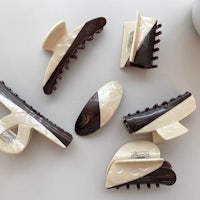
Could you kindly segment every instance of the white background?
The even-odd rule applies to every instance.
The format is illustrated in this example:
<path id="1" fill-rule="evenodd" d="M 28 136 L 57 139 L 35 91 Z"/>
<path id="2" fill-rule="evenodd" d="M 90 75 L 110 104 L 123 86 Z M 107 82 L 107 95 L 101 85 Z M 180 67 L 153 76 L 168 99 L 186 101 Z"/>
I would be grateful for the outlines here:
<path id="1" fill-rule="evenodd" d="M 199 108 L 200 96 L 200 38 L 193 28 L 191 16 L 192 0 L 98 0 L 0 0 L 0 79 L 5 81 L 6 85 L 10 87 L 37 110 L 61 127 L 73 134 L 74 140 L 66 149 L 62 149 L 38 133 L 34 132 L 29 145 L 21 155 L 10 155 L 0 152 L 0 199 L 5 200 L 43 199 L 100 200 L 127 200 L 131 199 L 156 200 L 174 199 L 178 200 L 199 199 L 200 161 L 200 125 L 199 120 L 200 112 Z M 161 156 L 171 163 L 177 175 L 177 182 L 172 187 L 162 186 L 158 189 L 154 185 L 150 191 L 144 185 L 139 192 L 133 185 L 129 191 L 125 188 L 109 190 L 105 189 L 105 172 L 108 164 L 117 150 L 123 145 L 137 139 L 146 139 L 151 141 L 150 135 L 134 136 L 128 134 L 122 124 L 122 116 L 145 108 L 177 96 L 189 90 L 195 97 L 197 104 L 197 110 L 181 122 L 189 129 L 188 134 L 178 138 L 158 145 L 161 151 Z M 87 43 L 85 50 L 78 53 L 79 59 L 72 62 L 69 70 L 64 72 L 62 80 L 58 83 L 56 92 L 47 97 L 43 92 L 42 85 L 45 70 L 51 56 L 41 48 L 43 40 L 50 28 L 60 20 L 65 19 L 69 31 L 80 24 L 99 16 L 107 17 L 107 24 L 103 32 L 95 37 L 93 41 Z M 143 16 L 155 17 L 163 25 L 159 53 L 158 68 L 150 70 L 131 68 L 124 70 L 119 69 L 121 49 L 123 21 L 134 21 L 137 8 Z M 90 136 L 80 137 L 75 134 L 74 127 L 75 122 L 82 108 L 93 94 L 103 85 L 112 80 L 121 81 L 124 87 L 124 95 L 120 106 L 115 115 L 107 125 Z"/>

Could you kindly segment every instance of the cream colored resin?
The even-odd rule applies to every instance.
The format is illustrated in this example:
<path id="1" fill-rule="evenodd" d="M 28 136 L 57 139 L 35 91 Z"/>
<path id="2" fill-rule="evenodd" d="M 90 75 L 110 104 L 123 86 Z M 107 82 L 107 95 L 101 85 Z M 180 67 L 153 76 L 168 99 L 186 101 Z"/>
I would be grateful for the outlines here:
<path id="1" fill-rule="evenodd" d="M 66 29 L 66 26 L 64 21 L 60 21 L 57 25 L 56 24 L 48 34 L 43 44 L 43 48 L 52 52 L 53 52 L 53 54 L 50 60 L 46 70 L 44 78 L 43 85 L 45 85 L 56 68 L 66 53 L 69 48 L 72 44 L 81 30 L 83 28 L 84 24 L 79 26 L 72 31 L 73 32 L 68 33 Z"/>
<path id="2" fill-rule="evenodd" d="M 123 89 L 121 83 L 120 83 L 116 81 L 111 81 L 113 82 L 110 82 L 105 85 L 98 90 L 99 105 L 100 111 L 100 127 L 103 127 L 111 118 L 113 116 L 119 105 L 120 104 L 123 93 Z"/>
<path id="3" fill-rule="evenodd" d="M 114 156 L 109 165 L 107 169 L 106 176 L 106 188 L 108 188 L 127 183 L 128 182 L 133 181 L 146 175 L 147 175 L 161 167 L 164 161 L 164 159 L 160 158 L 160 151 L 158 147 L 154 144 L 150 142 L 141 140 L 142 141 L 135 141 L 127 144 L 120 148 Z"/>
<path id="4" fill-rule="evenodd" d="M 128 60 L 131 62 L 133 62 L 134 61 L 137 50 L 140 48 L 145 38 L 155 24 L 157 19 L 140 16 L 140 15 L 137 11 L 136 18 L 136 22 L 125 22 L 124 25 L 123 39 L 122 46 L 121 60 L 120 64 L 120 68 L 124 68 Z"/>
<path id="5" fill-rule="evenodd" d="M 28 144 L 30 139 L 32 130 L 35 130 L 42 134 L 60 146 L 64 148 L 66 148 L 65 147 L 58 138 L 53 135 L 50 131 L 35 119 L 18 106 L 2 95 L 0 93 L 0 102 L 6 106 L 11 112 L 10 114 L 0 119 L 0 150 L 11 154 L 17 154 L 22 152 Z M 10 129 L 14 128 L 18 127 L 17 135 L 14 134 Z M 6 141 L 6 138 L 10 138 L 10 141 Z"/>
<path id="6" fill-rule="evenodd" d="M 153 141 L 156 143 L 167 140 L 175 138 L 187 132 L 188 130 L 178 122 L 183 119 L 190 114 L 196 109 L 196 104 L 195 100 L 193 96 L 190 96 L 185 100 L 169 111 L 156 119 L 139 130 L 140 131 L 134 132 L 137 134 L 141 134 L 151 132 L 153 133 Z"/>

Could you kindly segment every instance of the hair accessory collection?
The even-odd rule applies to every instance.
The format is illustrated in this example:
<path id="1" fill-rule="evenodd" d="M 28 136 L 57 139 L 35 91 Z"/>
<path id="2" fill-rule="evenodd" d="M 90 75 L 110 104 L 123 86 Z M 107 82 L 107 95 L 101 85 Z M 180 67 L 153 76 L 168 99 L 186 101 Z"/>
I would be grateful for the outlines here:
<path id="1" fill-rule="evenodd" d="M 108 166 L 106 173 L 106 188 L 118 188 L 125 186 L 129 189 L 131 185 L 136 185 L 139 190 L 141 184 L 146 184 L 149 189 L 154 183 L 158 188 L 159 184 L 168 185 L 173 185 L 176 181 L 176 175 L 172 168 L 171 164 L 160 157 L 160 151 L 158 147 L 155 143 L 163 142 L 180 136 L 188 131 L 179 121 L 180 121 L 192 113 L 196 107 L 195 99 L 190 92 L 186 93 L 163 103 L 159 105 L 157 104 L 150 108 L 148 107 L 143 111 L 137 111 L 133 114 L 129 114 L 123 117 L 124 124 L 129 133 L 136 134 L 141 134 L 152 133 L 154 143 L 148 141 L 140 140 L 131 142 L 121 147 L 114 156 Z M 0 84 L 0 102 L 10 110 L 10 114 L 0 119 L 0 150 L 7 153 L 14 154 L 18 154 L 22 152 L 29 143 L 32 131 L 35 130 L 48 138 L 60 146 L 64 148 L 69 145 L 72 140 L 72 135 L 52 123 L 15 94 L 1 81 Z M 43 49 L 53 52 L 45 73 L 43 87 L 44 93 L 51 94 L 55 88 L 57 79 L 61 79 L 63 68 L 67 68 L 71 59 L 77 59 L 76 53 L 78 49 L 84 49 L 86 41 L 93 40 L 94 33 L 100 33 L 106 23 L 105 17 L 100 17 L 91 20 L 77 27 L 68 33 L 64 21 L 59 22 L 48 34 L 43 44 Z M 142 68 L 153 68 L 158 66 L 152 62 L 159 58 L 153 54 L 160 49 L 153 47 L 161 41 L 155 38 L 161 34 L 161 31 L 157 31 L 161 26 L 156 19 L 142 16 L 137 12 L 135 22 L 125 22 L 124 27 L 121 58 L 120 69 L 129 66 L 134 66 Z M 118 108 L 123 95 L 123 88 L 121 83 L 117 81 L 111 81 L 99 88 L 89 100 L 80 113 L 75 124 L 75 130 L 78 135 L 85 136 L 93 133 L 108 123 Z"/>

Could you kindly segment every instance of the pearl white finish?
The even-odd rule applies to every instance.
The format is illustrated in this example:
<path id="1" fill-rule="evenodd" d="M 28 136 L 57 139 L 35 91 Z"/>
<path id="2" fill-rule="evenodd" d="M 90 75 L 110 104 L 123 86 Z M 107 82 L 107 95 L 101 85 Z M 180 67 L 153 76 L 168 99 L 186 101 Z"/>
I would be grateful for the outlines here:
<path id="1" fill-rule="evenodd" d="M 188 129 L 186 128 L 178 122 L 174 122 L 176 123 L 170 124 L 167 126 L 161 127 L 163 128 L 158 128 L 157 130 L 152 132 L 153 138 L 153 142 L 156 143 L 164 142 L 164 141 L 173 139 L 182 135 L 188 132 Z"/>
<path id="2" fill-rule="evenodd" d="M 160 151 L 158 147 L 154 144 L 152 142 L 140 140 L 139 141 L 135 141 L 127 144 L 121 147 L 114 156 L 109 165 L 108 166 L 106 174 L 106 188 L 108 188 L 135 180 L 148 174 L 154 171 L 160 167 L 161 167 L 164 161 L 164 159 L 160 158 Z"/>
<path id="3" fill-rule="evenodd" d="M 111 82 L 110 82 L 101 87 L 98 91 L 99 104 L 100 112 L 100 127 L 102 127 L 109 121 L 116 111 L 121 101 L 123 93 L 123 88 L 121 83 L 117 81 L 113 81 Z"/>
<path id="4" fill-rule="evenodd" d="M 160 135 L 158 136 L 166 140 L 172 139 L 181 135 L 187 132 L 187 129 L 184 127 L 179 123 L 178 122 L 186 117 L 193 112 L 196 108 L 196 103 L 194 98 L 192 95 L 185 100 L 166 113 L 156 119 L 139 130 L 134 133 L 139 134 L 151 132 L 155 132 L 152 134 L 154 135 L 153 139 L 155 139 L 155 142 L 161 141 L 160 139 L 156 139 L 156 134 Z"/>
<path id="5" fill-rule="evenodd" d="M 193 4 L 192 14 L 193 24 L 198 34 L 200 35 L 200 0 L 195 0 Z"/>
<path id="6" fill-rule="evenodd" d="M 0 94 L 0 102 L 8 108 L 11 112 L 10 114 L 0 119 L 0 150 L 7 153 L 13 154 L 17 154 L 22 152 L 28 144 L 30 140 L 32 130 L 35 130 L 42 134 L 60 146 L 64 148 L 65 148 L 65 146 L 45 127 L 35 119 L 18 106 L 11 101 Z M 11 131 L 10 133 L 9 130 L 16 127 L 18 127 L 17 135 L 16 135 Z"/>
<path id="7" fill-rule="evenodd" d="M 84 24 L 81 25 L 76 28 L 71 32 L 68 33 L 66 29 L 66 26 L 64 21 L 61 21 L 51 29 L 51 30 L 46 37 L 44 42 L 43 44 L 43 48 L 52 52 L 53 52 L 53 54 L 50 60 L 45 73 L 44 78 L 43 84 L 44 86 L 62 59 L 73 42 L 81 30 L 84 25 Z"/>
<path id="8" fill-rule="evenodd" d="M 125 22 L 124 25 L 123 38 L 122 45 L 121 60 L 120 64 L 120 68 L 124 68 L 126 63 L 128 60 L 129 57 L 129 61 L 132 62 L 134 61 L 137 50 L 140 48 L 145 38 L 155 24 L 157 20 L 153 18 L 144 17 L 139 14 L 139 12 L 137 12 L 136 15 L 136 21 L 134 22 Z"/>

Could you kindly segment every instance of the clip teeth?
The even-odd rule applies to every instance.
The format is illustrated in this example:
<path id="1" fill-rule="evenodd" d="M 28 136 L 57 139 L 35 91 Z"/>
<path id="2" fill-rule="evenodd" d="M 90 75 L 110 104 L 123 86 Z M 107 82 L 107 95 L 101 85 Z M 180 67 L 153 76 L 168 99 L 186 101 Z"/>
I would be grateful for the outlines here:
<path id="1" fill-rule="evenodd" d="M 141 188 L 139 182 L 137 185 L 136 183 L 137 190 L 140 190 Z M 148 189 L 151 189 L 151 185 L 152 184 L 148 183 L 146 184 Z M 128 191 L 130 188 L 130 184 L 127 184 L 123 186 L 127 186 L 126 187 Z M 155 184 L 156 188 L 159 188 L 161 186 L 157 183 Z M 123 187 L 121 186 L 119 187 L 120 186 L 115 186 L 115 187 L 118 191 L 120 187 Z"/>
<path id="2" fill-rule="evenodd" d="M 158 39 L 154 41 L 154 44 L 158 44 L 160 41 L 160 39 Z"/>
<path id="3" fill-rule="evenodd" d="M 158 36 L 162 34 L 162 32 L 160 31 L 158 32 L 154 35 Z"/>
<path id="4" fill-rule="evenodd" d="M 83 42 L 83 43 L 79 45 L 78 49 L 84 49 L 85 47 L 85 42 Z"/>
<path id="5" fill-rule="evenodd" d="M 101 32 L 103 29 L 103 27 L 99 29 L 94 33 L 98 33 L 97 34 Z"/>
<path id="6" fill-rule="evenodd" d="M 87 41 L 90 41 L 94 39 L 94 34 L 90 36 L 87 38 Z"/>
<path id="7" fill-rule="evenodd" d="M 157 25 L 157 29 L 161 28 L 162 26 L 163 25 L 159 24 Z"/>
<path id="8" fill-rule="evenodd" d="M 152 60 L 157 60 L 158 58 L 158 56 L 154 56 L 156 57 L 152 57 Z"/>
<path id="9" fill-rule="evenodd" d="M 159 51 L 159 48 L 155 48 L 154 50 L 153 48 L 153 52 L 155 52 Z"/>

